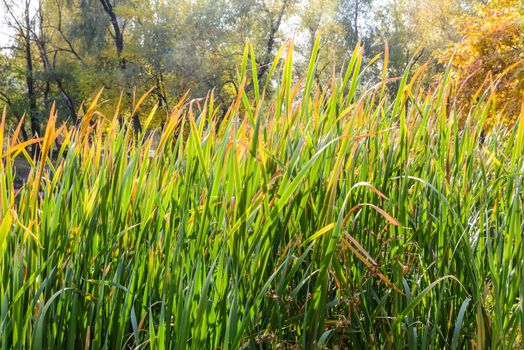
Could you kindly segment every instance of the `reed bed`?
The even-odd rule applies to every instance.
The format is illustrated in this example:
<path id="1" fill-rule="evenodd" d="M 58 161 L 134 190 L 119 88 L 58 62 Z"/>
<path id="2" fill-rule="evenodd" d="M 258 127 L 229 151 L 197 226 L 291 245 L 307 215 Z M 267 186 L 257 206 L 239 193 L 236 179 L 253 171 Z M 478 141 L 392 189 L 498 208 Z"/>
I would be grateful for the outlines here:
<path id="1" fill-rule="evenodd" d="M 378 348 L 391 349 L 504 349 L 521 348 L 524 323 L 524 240 L 524 115 L 514 127 L 485 128 L 486 120 L 494 117 L 493 99 L 488 87 L 468 111 L 454 101 L 459 87 L 448 69 L 432 87 L 425 87 L 423 67 L 400 78 L 397 97 L 388 97 L 386 68 L 381 82 L 373 86 L 363 83 L 362 49 L 357 46 L 344 71 L 336 74 L 327 86 L 317 86 L 314 77 L 318 48 L 317 40 L 308 70 L 301 80 L 293 75 L 293 43 L 289 43 L 278 52 L 267 81 L 277 81 L 275 90 L 258 81 L 253 51 L 247 45 L 239 72 L 239 95 L 223 118 L 212 92 L 204 102 L 182 98 L 155 139 L 147 133 L 135 134 L 131 127 L 120 127 L 116 118 L 98 113 L 100 94 L 93 101 L 77 127 L 58 126 L 56 112 L 52 111 L 44 136 L 28 142 L 19 142 L 19 131 L 0 126 L 0 145 L 5 145 L 0 164 L 0 348 L 5 349 L 265 349 Z M 32 171 L 22 187 L 15 189 L 16 157 L 26 157 Z M 39 157 L 31 158 L 27 147 L 36 141 L 40 146 Z M 155 114 L 154 109 L 146 120 L 146 128 Z"/>

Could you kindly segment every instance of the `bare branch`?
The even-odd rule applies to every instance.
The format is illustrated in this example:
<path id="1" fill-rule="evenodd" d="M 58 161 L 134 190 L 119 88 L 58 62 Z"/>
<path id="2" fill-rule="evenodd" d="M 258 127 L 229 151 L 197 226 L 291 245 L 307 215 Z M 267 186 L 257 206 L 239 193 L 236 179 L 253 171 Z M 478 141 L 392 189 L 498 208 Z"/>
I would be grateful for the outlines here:
<path id="1" fill-rule="evenodd" d="M 0 97 L 7 105 L 11 105 L 11 100 L 8 96 L 8 95 L 4 93 L 1 90 L 0 93 Z"/>

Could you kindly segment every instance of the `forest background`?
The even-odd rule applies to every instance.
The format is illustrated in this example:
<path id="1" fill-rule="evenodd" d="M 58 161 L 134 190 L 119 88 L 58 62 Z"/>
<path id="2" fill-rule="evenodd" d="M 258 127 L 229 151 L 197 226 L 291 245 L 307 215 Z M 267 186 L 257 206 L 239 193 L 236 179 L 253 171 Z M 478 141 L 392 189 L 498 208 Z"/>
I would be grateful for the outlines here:
<path id="1" fill-rule="evenodd" d="M 16 126 L 25 115 L 21 131 L 25 140 L 40 133 L 47 121 L 51 107 L 55 103 L 62 121 L 77 123 L 84 113 L 84 106 L 102 87 L 104 100 L 109 109 L 122 97 L 123 113 L 120 117 L 130 121 L 138 128 L 148 113 L 148 107 L 159 106 L 154 119 L 157 125 L 167 118 L 174 103 L 187 93 L 197 101 L 213 89 L 214 95 L 225 111 L 239 89 L 238 68 L 246 42 L 250 41 L 255 48 L 258 80 L 264 78 L 280 46 L 288 39 L 294 39 L 296 56 L 295 68 L 298 73 L 305 70 L 316 34 L 322 35 L 316 81 L 322 87 L 336 71 L 343 70 L 356 44 L 362 42 L 365 63 L 377 62 L 365 71 L 364 80 L 369 85 L 380 80 L 386 44 L 389 58 L 388 76 L 392 78 L 389 88 L 392 94 L 396 93 L 395 77 L 401 76 L 407 67 L 418 68 L 425 63 L 430 73 L 426 82 L 428 86 L 447 63 L 451 63 L 456 77 L 461 81 L 459 94 L 466 108 L 497 78 L 496 118 L 509 125 L 516 120 L 524 91 L 524 4 L 519 0 L 180 0 L 0 0 L 0 108 L 7 108 L 8 125 Z M 151 89 L 151 93 L 143 105 L 143 112 L 133 113 L 131 108 L 138 98 Z M 250 91 L 250 82 L 246 82 L 246 89 Z"/>

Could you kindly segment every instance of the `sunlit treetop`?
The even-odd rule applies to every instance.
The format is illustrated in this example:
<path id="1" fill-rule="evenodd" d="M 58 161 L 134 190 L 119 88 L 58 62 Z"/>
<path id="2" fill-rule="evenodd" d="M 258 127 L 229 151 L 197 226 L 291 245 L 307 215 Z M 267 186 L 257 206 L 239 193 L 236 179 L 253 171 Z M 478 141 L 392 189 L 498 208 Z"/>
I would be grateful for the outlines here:
<path id="1" fill-rule="evenodd" d="M 459 41 L 440 53 L 439 57 L 442 62 L 452 62 L 456 70 L 456 74 L 461 81 L 461 89 L 464 100 L 471 103 L 479 98 L 492 81 L 496 81 L 496 107 L 504 122 L 511 123 L 515 121 L 519 113 L 522 99 L 524 95 L 524 4 L 519 0 L 494 0 L 486 3 L 477 5 L 471 13 L 461 16 L 456 22 L 457 31 L 463 37 Z"/>

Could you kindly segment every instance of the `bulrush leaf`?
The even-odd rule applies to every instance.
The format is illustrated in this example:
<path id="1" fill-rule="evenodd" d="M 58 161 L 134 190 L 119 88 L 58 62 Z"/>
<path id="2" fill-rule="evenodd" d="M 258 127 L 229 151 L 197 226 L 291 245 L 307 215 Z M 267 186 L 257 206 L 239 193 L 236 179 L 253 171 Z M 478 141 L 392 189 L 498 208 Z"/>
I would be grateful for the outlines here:
<path id="1" fill-rule="evenodd" d="M 137 138 L 133 129 L 119 126 L 122 99 L 114 101 L 115 119 L 103 119 L 99 91 L 76 126 L 58 126 L 59 114 L 53 106 L 43 136 L 21 142 L 21 124 L 10 132 L 5 109 L 0 128 L 0 349 L 217 349 L 322 348 L 375 349 L 522 348 L 524 320 L 524 239 L 524 111 L 515 127 L 484 128 L 484 121 L 493 119 L 495 96 L 489 92 L 498 79 L 489 80 L 472 109 L 461 108 L 456 79 L 449 68 L 431 87 L 421 83 L 428 80 L 426 66 L 402 74 L 396 95 L 389 92 L 387 45 L 383 60 L 381 81 L 368 82 L 369 62 L 359 43 L 343 69 L 320 87 L 315 74 L 322 51 L 320 37 L 316 37 L 308 68 L 302 77 L 295 74 L 293 42 L 282 45 L 265 76 L 260 76 L 253 46 L 247 43 L 239 69 L 238 93 L 229 106 L 215 105 L 222 99 L 210 92 L 205 99 L 190 97 L 189 91 L 177 101 L 156 130 L 156 107 L 146 111 L 147 93 L 132 108 L 142 110 L 144 132 Z M 32 159 L 25 147 L 39 142 L 41 155 Z"/>

